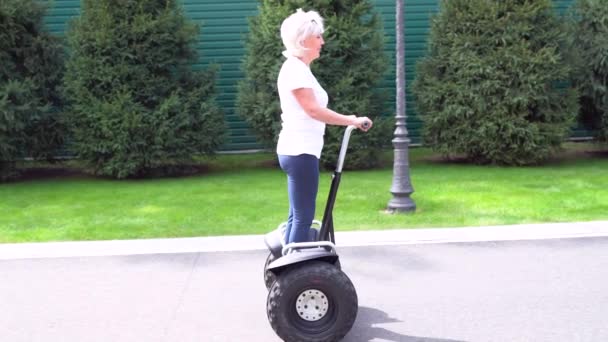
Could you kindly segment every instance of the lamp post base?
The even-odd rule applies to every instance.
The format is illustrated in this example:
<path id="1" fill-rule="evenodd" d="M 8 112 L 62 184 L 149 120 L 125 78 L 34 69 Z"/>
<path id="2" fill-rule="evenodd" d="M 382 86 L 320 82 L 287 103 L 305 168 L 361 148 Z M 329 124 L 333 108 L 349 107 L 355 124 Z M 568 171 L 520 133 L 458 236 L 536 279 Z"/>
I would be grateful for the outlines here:
<path id="1" fill-rule="evenodd" d="M 394 196 L 388 203 L 387 212 L 392 213 L 404 213 L 413 212 L 416 210 L 416 206 L 413 200 L 408 196 L 398 196 L 394 195 Z"/>

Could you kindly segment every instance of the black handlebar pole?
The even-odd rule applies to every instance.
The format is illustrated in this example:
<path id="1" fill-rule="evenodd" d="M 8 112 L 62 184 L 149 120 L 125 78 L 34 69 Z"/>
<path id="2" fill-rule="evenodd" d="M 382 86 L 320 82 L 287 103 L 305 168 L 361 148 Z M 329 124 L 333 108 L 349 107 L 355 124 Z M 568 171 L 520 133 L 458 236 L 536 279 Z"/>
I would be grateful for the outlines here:
<path id="1" fill-rule="evenodd" d="M 318 239 L 320 241 L 330 241 L 335 243 L 333 220 L 332 213 L 340 182 L 342 170 L 346 153 L 348 146 L 351 133 L 357 127 L 353 126 L 348 126 L 345 131 L 338 159 L 336 168 L 332 176 L 332 180 L 324 213 Z M 365 122 L 364 127 L 369 125 L 369 123 Z"/>
<path id="2" fill-rule="evenodd" d="M 322 225 L 319 234 L 319 241 L 330 241 L 335 243 L 334 231 L 333 226 L 333 219 L 332 214 L 335 201 L 341 177 L 341 173 L 334 171 L 327 201 L 322 221 Z"/>

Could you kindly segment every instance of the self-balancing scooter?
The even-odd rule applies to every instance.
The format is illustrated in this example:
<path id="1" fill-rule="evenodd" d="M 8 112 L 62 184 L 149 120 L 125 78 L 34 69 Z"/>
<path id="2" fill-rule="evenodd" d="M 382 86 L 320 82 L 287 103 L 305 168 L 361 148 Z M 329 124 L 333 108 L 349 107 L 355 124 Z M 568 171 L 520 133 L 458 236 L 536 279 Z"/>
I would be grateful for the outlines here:
<path id="1" fill-rule="evenodd" d="M 286 223 L 281 224 L 278 228 L 265 236 L 265 242 L 270 251 L 264 269 L 264 280 L 269 292 L 267 299 L 267 315 L 272 328 L 284 341 L 295 342 L 320 342 L 339 341 L 349 332 L 355 320 L 358 309 L 358 301 L 356 291 L 351 281 L 340 269 L 339 257 L 336 251 L 332 212 L 340 182 L 342 169 L 350 136 L 356 126 L 348 126 L 345 132 L 336 168 L 334 172 L 322 222 L 314 221 L 310 231 L 310 241 L 285 244 L 285 233 Z"/>

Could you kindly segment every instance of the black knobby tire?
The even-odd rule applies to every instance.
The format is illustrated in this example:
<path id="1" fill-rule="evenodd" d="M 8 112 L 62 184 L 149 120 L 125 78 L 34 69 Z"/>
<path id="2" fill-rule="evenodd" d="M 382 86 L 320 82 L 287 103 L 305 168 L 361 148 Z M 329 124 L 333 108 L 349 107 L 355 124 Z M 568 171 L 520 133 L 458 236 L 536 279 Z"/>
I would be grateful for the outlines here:
<path id="1" fill-rule="evenodd" d="M 270 289 L 276 278 L 275 274 L 274 273 L 267 270 L 268 265 L 277 259 L 276 258 L 273 253 L 269 253 L 264 266 L 264 280 L 267 290 L 271 290 Z"/>
<path id="2" fill-rule="evenodd" d="M 267 300 L 267 313 L 269 321 L 273 329 L 284 341 L 295 342 L 328 342 L 341 340 L 350 330 L 355 321 L 358 309 L 358 301 L 356 291 L 350 279 L 339 269 L 332 264 L 320 261 L 311 261 L 303 263 L 281 273 L 273 284 L 269 292 Z M 315 321 L 306 320 L 296 310 L 296 303 L 302 294 L 309 291 L 325 294 L 327 308 L 323 317 Z"/>

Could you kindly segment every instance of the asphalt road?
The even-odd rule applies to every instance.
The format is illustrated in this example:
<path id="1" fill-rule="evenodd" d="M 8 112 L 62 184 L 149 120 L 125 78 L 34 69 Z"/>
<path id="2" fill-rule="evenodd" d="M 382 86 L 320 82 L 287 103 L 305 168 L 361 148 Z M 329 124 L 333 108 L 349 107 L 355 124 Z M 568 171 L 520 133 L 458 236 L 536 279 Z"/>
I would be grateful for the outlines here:
<path id="1" fill-rule="evenodd" d="M 455 341 L 524 341 L 543 342 L 608 341 L 608 238 L 582 238 L 576 239 L 433 244 L 417 245 L 350 247 L 339 248 L 343 268 L 357 288 L 360 307 L 355 325 L 345 340 L 351 342 L 374 341 L 432 342 Z M 139 255 L 130 256 L 0 260 L 0 341 L 11 342 L 41 341 L 94 342 L 219 341 L 268 342 L 279 341 L 267 322 L 265 310 L 267 292 L 262 281 L 262 266 L 267 253 L 259 251 Z"/>

